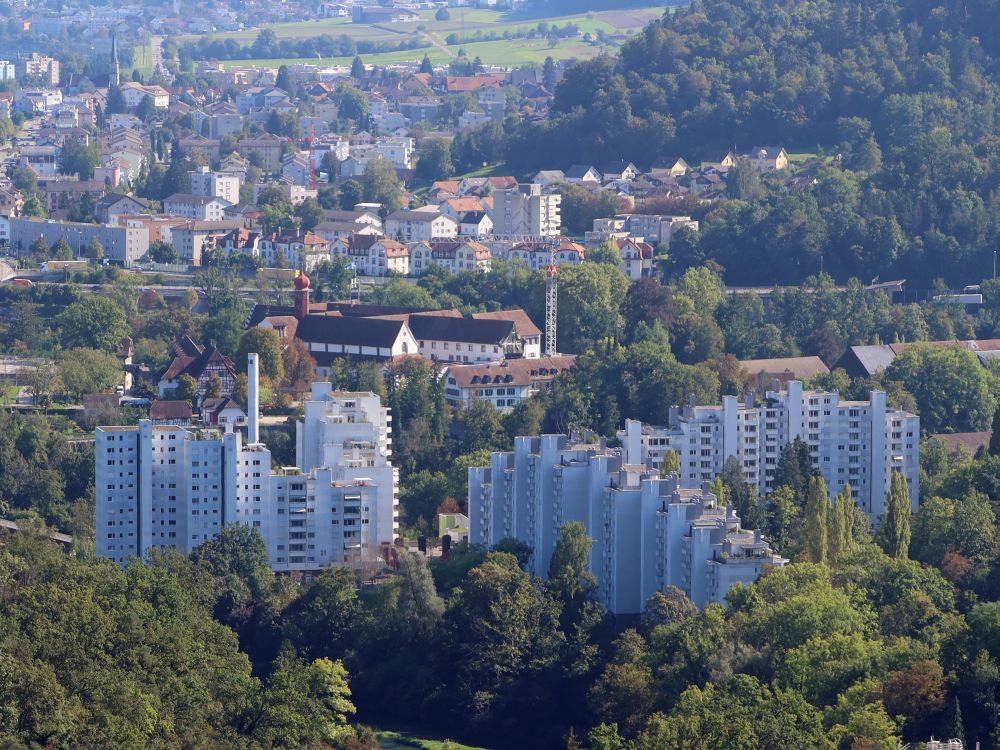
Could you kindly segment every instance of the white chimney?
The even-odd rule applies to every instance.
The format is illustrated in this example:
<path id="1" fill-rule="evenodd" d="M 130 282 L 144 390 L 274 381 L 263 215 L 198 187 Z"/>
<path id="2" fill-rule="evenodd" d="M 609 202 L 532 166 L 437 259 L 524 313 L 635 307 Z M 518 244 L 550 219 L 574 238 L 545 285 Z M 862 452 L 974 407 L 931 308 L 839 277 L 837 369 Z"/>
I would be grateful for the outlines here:
<path id="1" fill-rule="evenodd" d="M 259 386 L 258 353 L 249 353 L 248 358 L 248 390 L 247 394 L 248 400 L 247 408 L 248 424 L 248 444 L 259 444 Z"/>

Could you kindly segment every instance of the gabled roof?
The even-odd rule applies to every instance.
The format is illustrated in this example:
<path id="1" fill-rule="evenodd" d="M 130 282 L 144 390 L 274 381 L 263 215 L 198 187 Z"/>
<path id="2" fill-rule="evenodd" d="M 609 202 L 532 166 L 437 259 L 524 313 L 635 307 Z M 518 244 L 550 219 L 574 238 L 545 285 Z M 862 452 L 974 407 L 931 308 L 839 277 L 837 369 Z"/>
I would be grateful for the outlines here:
<path id="1" fill-rule="evenodd" d="M 473 313 L 472 318 L 480 320 L 497 320 L 510 321 L 515 323 L 518 334 L 525 337 L 539 336 L 543 333 L 534 323 L 523 309 L 515 308 L 516 309 L 487 312 Z"/>
<path id="2" fill-rule="evenodd" d="M 741 367 L 750 375 L 764 374 L 769 375 L 781 375 L 787 372 L 796 379 L 809 379 L 821 374 L 829 373 L 829 369 L 818 356 L 803 356 L 799 357 L 776 358 L 745 360 L 740 361 Z"/>
<path id="3" fill-rule="evenodd" d="M 186 337 L 177 343 L 180 345 L 179 351 L 172 349 L 175 355 L 171 362 L 160 376 L 160 380 L 175 380 L 186 374 L 198 379 L 209 364 L 220 363 L 235 377 L 236 369 L 234 363 L 214 346 L 200 347 L 189 338 Z M 190 354 L 192 345 L 198 350 L 198 354 Z"/>
<path id="4" fill-rule="evenodd" d="M 410 330 L 417 339 L 440 341 L 457 341 L 469 343 L 499 345 L 517 331 L 513 321 L 454 317 L 446 317 L 435 315 L 411 315 L 409 321 Z"/>
<path id="5" fill-rule="evenodd" d="M 510 359 L 500 363 L 476 364 L 455 364 L 447 366 L 447 375 L 454 378 L 458 387 L 463 388 L 501 384 L 526 386 L 535 383 L 550 380 L 556 376 L 575 367 L 576 355 L 558 355 L 558 356 L 527 359 Z"/>
<path id="6" fill-rule="evenodd" d="M 192 410 L 191 403 L 186 400 L 156 399 L 150 406 L 150 411 L 149 416 L 152 421 L 164 420 L 186 420 L 190 421 L 192 417 Z"/>
<path id="7" fill-rule="evenodd" d="M 356 317 L 321 315 L 310 314 L 302 319 L 299 323 L 296 336 L 307 343 L 316 343 L 389 348 L 395 343 L 405 323 L 401 321 Z"/>
<path id="8" fill-rule="evenodd" d="M 600 172 L 592 166 L 586 165 L 573 165 L 565 171 L 565 177 L 569 179 L 583 179 L 588 173 L 592 171 L 598 175 L 599 179 L 601 175 Z"/>

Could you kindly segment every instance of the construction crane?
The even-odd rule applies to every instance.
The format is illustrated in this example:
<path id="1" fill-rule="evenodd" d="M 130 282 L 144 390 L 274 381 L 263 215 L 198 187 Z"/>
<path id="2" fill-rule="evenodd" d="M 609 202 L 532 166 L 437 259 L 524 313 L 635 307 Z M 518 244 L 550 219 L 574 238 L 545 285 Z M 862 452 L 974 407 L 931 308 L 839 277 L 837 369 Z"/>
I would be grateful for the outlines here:
<path id="1" fill-rule="evenodd" d="M 308 157 L 310 173 L 309 177 L 310 181 L 310 190 L 316 190 L 316 173 L 314 157 L 315 126 L 311 124 L 309 129 L 308 146 Z"/>
<path id="2" fill-rule="evenodd" d="M 545 304 L 545 356 L 557 356 L 557 310 L 558 288 L 558 268 L 555 256 L 555 245 L 550 248 L 549 263 L 547 269 L 547 274 Z"/>

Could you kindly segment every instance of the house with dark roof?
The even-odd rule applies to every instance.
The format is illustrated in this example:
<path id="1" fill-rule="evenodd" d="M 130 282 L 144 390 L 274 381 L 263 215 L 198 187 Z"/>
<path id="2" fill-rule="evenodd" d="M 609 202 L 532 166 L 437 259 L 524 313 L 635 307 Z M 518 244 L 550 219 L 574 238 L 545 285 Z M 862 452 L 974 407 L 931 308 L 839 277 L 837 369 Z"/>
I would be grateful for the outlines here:
<path id="1" fill-rule="evenodd" d="M 149 212 L 149 202 L 143 198 L 116 193 L 109 193 L 100 198 L 95 204 L 95 218 L 101 223 L 108 223 L 111 216 L 144 214 Z"/>
<path id="2" fill-rule="evenodd" d="M 417 341 L 404 320 L 391 320 L 375 318 L 348 317 L 337 314 L 310 314 L 298 321 L 295 337 L 306 344 L 317 365 L 317 375 L 328 375 L 330 366 L 334 359 L 341 357 L 382 360 L 389 360 L 397 357 L 418 354 Z"/>
<path id="3" fill-rule="evenodd" d="M 582 182 L 601 184 L 603 175 L 595 167 L 587 165 L 572 165 L 564 174 L 566 183 L 584 183 Z"/>
<path id="4" fill-rule="evenodd" d="M 154 425 L 191 426 L 193 414 L 191 404 L 188 400 L 162 399 L 155 399 L 150 406 L 149 418 Z"/>
<path id="5" fill-rule="evenodd" d="M 236 428 L 245 427 L 247 423 L 247 418 L 246 414 L 239 404 L 230 397 L 206 398 L 201 404 L 201 420 L 206 424 L 219 427 L 226 431 L 232 431 Z"/>
<path id="6" fill-rule="evenodd" d="M 182 375 L 189 375 L 197 381 L 199 398 L 204 398 L 212 375 L 218 376 L 221 381 L 223 395 L 231 395 L 237 374 L 236 368 L 232 360 L 220 352 L 214 344 L 204 346 L 195 342 L 189 337 L 185 336 L 170 346 L 171 361 L 161 373 L 158 380 L 158 394 L 161 399 L 170 398 L 179 385 Z"/>
<path id="7" fill-rule="evenodd" d="M 466 318 L 458 310 L 422 310 L 348 302 L 309 303 L 310 280 L 302 273 L 296 280 L 295 303 L 293 307 L 256 305 L 247 321 L 246 328 L 257 326 L 274 329 L 287 344 L 297 339 L 305 344 L 316 362 L 319 376 L 326 376 L 334 359 L 344 357 L 384 360 L 417 355 L 433 361 L 468 363 L 500 362 L 506 359 L 537 358 L 540 354 L 540 331 L 522 310 L 502 311 Z"/>
<path id="8" fill-rule="evenodd" d="M 749 152 L 749 158 L 751 166 L 758 172 L 768 172 L 786 169 L 789 165 L 789 159 L 785 149 L 779 146 L 756 146 Z"/>

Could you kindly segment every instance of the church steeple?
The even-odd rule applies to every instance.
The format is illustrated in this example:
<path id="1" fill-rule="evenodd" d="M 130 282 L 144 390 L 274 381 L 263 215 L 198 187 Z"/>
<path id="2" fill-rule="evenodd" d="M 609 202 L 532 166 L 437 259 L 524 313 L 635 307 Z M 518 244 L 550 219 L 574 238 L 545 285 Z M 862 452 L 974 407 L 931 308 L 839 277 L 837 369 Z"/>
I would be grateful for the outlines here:
<path id="1" fill-rule="evenodd" d="M 110 76 L 111 85 L 115 87 L 120 86 L 120 66 L 118 53 L 117 38 L 116 32 L 112 31 L 111 47 L 112 69 Z"/>

